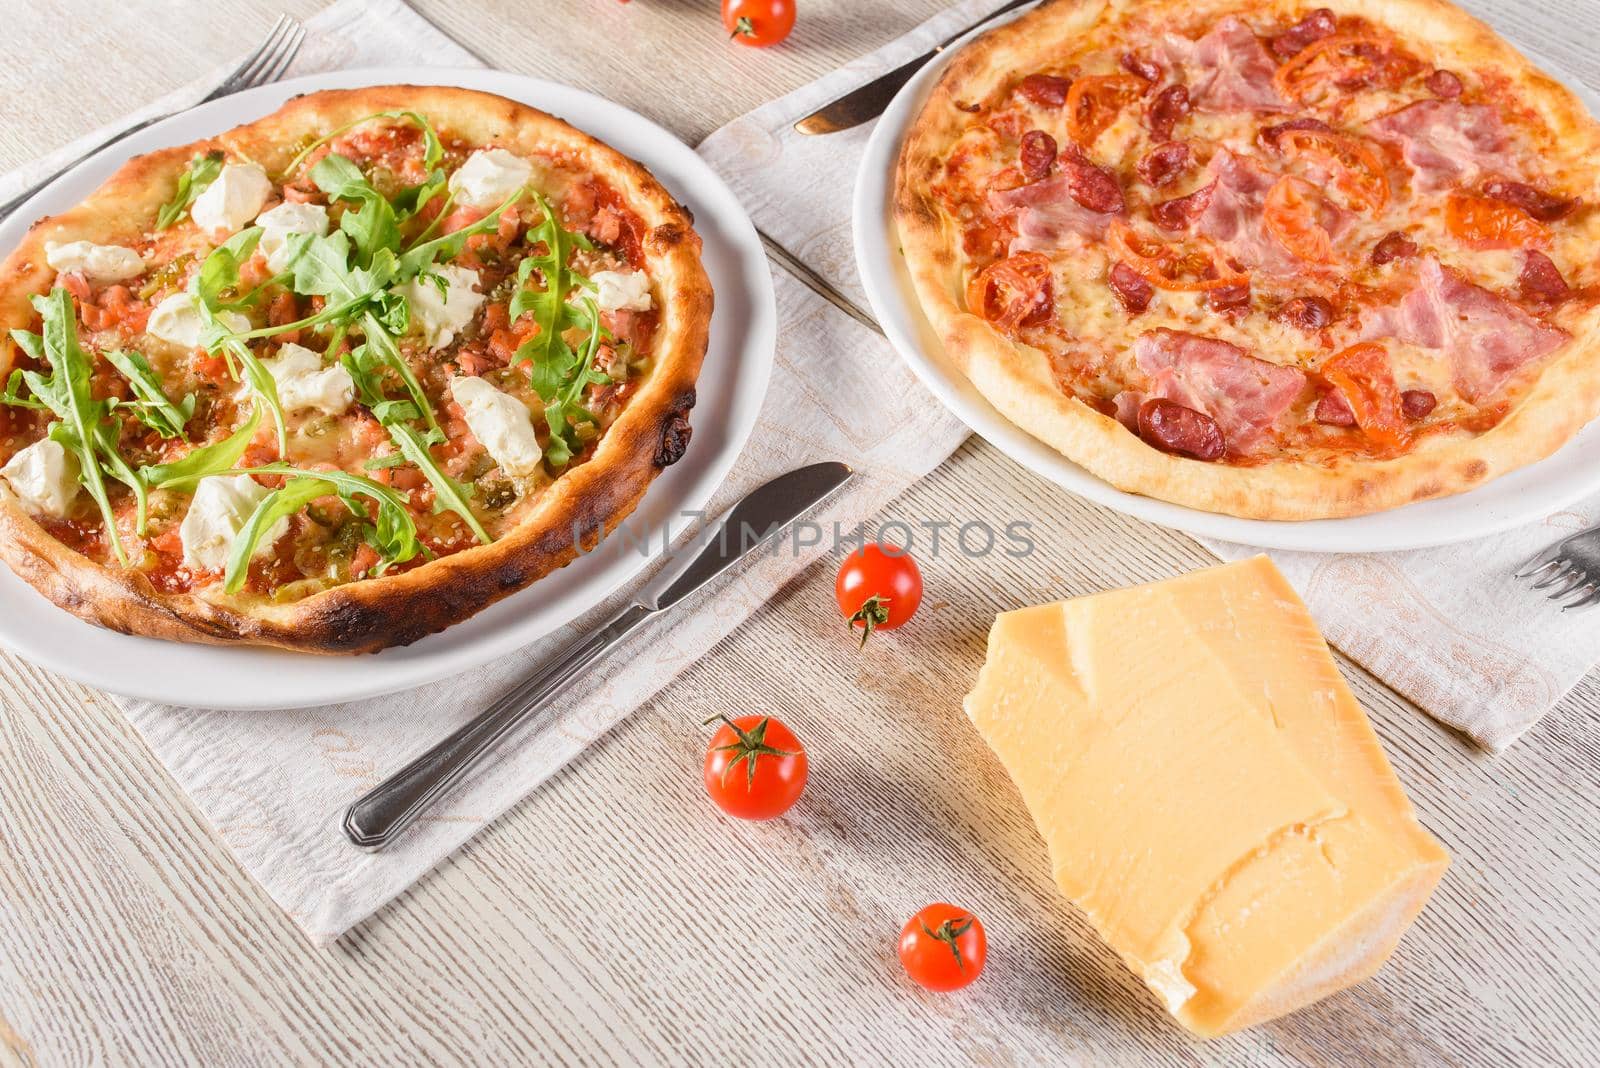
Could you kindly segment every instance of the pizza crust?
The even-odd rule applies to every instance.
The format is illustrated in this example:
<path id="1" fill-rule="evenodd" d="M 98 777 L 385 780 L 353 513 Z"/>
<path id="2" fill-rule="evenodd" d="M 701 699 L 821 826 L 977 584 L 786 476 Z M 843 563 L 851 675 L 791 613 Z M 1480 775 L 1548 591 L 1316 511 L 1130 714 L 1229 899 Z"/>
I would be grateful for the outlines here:
<path id="1" fill-rule="evenodd" d="M 915 292 L 951 359 L 1002 415 L 1118 489 L 1195 508 L 1255 519 L 1296 520 L 1360 515 L 1463 491 L 1550 455 L 1600 412 L 1600 309 L 1590 309 L 1564 350 L 1547 362 L 1535 383 L 1501 422 L 1484 434 L 1433 435 L 1405 456 L 1384 460 L 1344 457 L 1323 464 L 1277 459 L 1251 467 L 1202 462 L 1157 451 L 1119 423 L 1058 388 L 1044 351 L 1014 342 L 965 307 L 966 266 L 957 229 L 931 193 L 949 146 L 970 118 L 957 104 L 981 100 L 1022 72 L 1047 67 L 1053 42 L 1068 40 L 1137 7 L 1148 14 L 1153 5 L 1099 0 L 1046 0 L 1034 12 L 976 39 L 955 58 L 907 133 L 898 161 L 893 216 Z M 1568 160 L 1600 158 L 1600 127 L 1573 93 L 1545 75 L 1489 28 L 1444 0 L 1343 0 L 1324 5 L 1392 28 L 1401 40 L 1472 67 L 1493 67 L 1503 73 L 1555 132 Z M 1238 2 L 1201 1 L 1167 5 L 1186 20 L 1214 18 L 1239 10 Z M 1257 4 L 1243 13 L 1254 22 L 1303 5 Z M 1583 195 L 1591 204 L 1600 187 L 1591 171 Z"/>
<path id="2" fill-rule="evenodd" d="M 570 562 L 628 517 L 660 470 L 678 460 L 687 444 L 697 376 L 706 350 L 714 294 L 699 259 L 700 242 L 689 215 L 643 166 L 543 111 L 494 95 L 452 87 L 401 85 L 319 92 L 295 98 L 276 113 L 206 140 L 133 158 L 86 200 L 64 213 L 37 221 L 0 268 L 0 320 L 7 328 L 31 321 L 30 295 L 47 292 L 56 274 L 45 263 L 44 242 L 78 240 L 112 243 L 142 235 L 192 157 L 216 147 L 252 159 L 275 175 L 290 161 L 303 140 L 375 112 L 393 109 L 420 110 L 438 126 L 475 145 L 491 143 L 526 154 L 567 152 L 619 192 L 649 227 L 641 247 L 661 299 L 652 370 L 587 461 L 560 474 L 515 528 L 496 541 L 434 560 L 406 572 L 351 582 L 281 606 L 250 595 L 223 595 L 218 584 L 195 593 L 164 594 L 140 572 L 102 566 L 61 544 L 24 512 L 10 488 L 0 481 L 0 557 L 23 579 L 68 612 L 115 630 L 171 640 L 273 646 L 313 653 L 355 653 L 408 644 L 458 622 Z"/>

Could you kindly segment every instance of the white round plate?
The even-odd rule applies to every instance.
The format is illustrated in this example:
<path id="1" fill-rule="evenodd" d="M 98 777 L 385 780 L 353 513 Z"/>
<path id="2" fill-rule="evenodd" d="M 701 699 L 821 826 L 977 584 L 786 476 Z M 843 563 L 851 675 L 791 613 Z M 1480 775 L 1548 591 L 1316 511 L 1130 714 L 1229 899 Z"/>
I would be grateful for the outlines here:
<path id="1" fill-rule="evenodd" d="M 904 264 L 892 219 L 892 178 L 903 137 L 945 65 L 959 49 L 953 46 L 917 74 L 902 90 L 881 117 L 865 149 L 854 194 L 853 221 L 856 261 L 874 314 L 895 348 L 937 398 L 968 426 L 1018 462 L 1072 492 L 1135 517 L 1202 536 L 1261 547 L 1322 552 L 1376 552 L 1428 547 L 1478 538 L 1542 519 L 1600 489 L 1600 419 L 1589 424 L 1551 458 L 1502 476 L 1468 493 L 1409 505 L 1377 514 L 1339 519 L 1299 521 L 1254 520 L 1203 511 L 1121 491 L 1071 461 L 1006 418 L 983 397 L 949 359 L 922 311 Z M 1570 77 L 1565 80 L 1593 111 L 1600 112 L 1600 96 Z M 990 27 L 1020 16 L 1021 12 L 976 29 L 965 40 Z"/>
<path id="2" fill-rule="evenodd" d="M 203 708 L 270 709 L 328 704 L 394 692 L 466 671 L 527 645 L 586 611 L 641 571 L 649 557 L 633 549 L 634 536 L 646 530 L 657 553 L 667 530 L 675 534 L 686 527 L 685 513 L 702 508 L 731 468 L 753 427 L 769 381 L 776 339 L 776 307 L 768 265 L 757 233 L 732 192 L 698 156 L 671 133 L 617 104 L 567 86 L 493 70 L 396 68 L 350 70 L 289 80 L 216 101 L 156 124 L 83 163 L 41 192 L 0 227 L 0 254 L 14 247 L 33 219 L 77 204 L 131 155 L 200 139 L 271 113 L 293 96 L 316 90 L 400 83 L 454 85 L 496 93 L 552 112 L 649 167 L 668 190 L 691 209 L 704 244 L 703 260 L 715 291 L 716 309 L 692 422 L 693 440 L 683 459 L 658 477 L 628 522 L 629 537 L 572 564 L 456 626 L 409 646 L 361 656 L 314 656 L 269 649 L 214 647 L 127 636 L 92 626 L 60 610 L 7 570 L 0 567 L 0 644 L 35 663 L 79 681 L 127 696 Z"/>

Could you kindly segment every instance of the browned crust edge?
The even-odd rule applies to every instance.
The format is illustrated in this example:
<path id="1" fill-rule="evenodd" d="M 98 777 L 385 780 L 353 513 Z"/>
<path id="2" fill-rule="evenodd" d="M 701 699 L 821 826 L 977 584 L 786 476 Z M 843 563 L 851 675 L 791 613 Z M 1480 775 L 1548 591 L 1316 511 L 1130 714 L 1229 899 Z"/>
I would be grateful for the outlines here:
<path id="1" fill-rule="evenodd" d="M 0 486 L 0 559 L 57 605 L 87 620 L 121 632 L 181 641 L 260 645 L 317 653 L 367 652 L 410 643 L 460 621 L 572 561 L 579 553 L 575 532 L 589 548 L 630 514 L 661 469 L 679 459 L 688 441 L 688 416 L 695 403 L 695 383 L 707 347 L 713 296 L 690 215 L 643 166 L 547 113 L 495 95 L 453 87 L 399 85 L 313 93 L 295 98 L 274 114 L 206 140 L 133 158 L 85 201 L 64 213 L 37 221 L 0 268 L 0 320 L 7 328 L 29 321 L 28 296 L 47 290 L 54 273 L 44 263 L 45 240 L 109 240 L 143 231 L 192 155 L 218 146 L 255 160 L 274 174 L 286 164 L 300 138 L 374 112 L 399 108 L 417 110 L 474 144 L 494 143 L 515 150 L 567 151 L 582 157 L 583 165 L 618 189 L 649 227 L 643 245 L 649 271 L 663 297 L 654 369 L 587 462 L 559 476 L 517 528 L 490 545 L 474 547 L 401 574 L 361 580 L 283 606 L 157 591 L 142 573 L 101 566 L 55 540 L 23 511 L 8 487 Z"/>
<path id="2" fill-rule="evenodd" d="M 1500 424 L 1483 435 L 1430 439 L 1405 457 L 1314 465 L 1289 460 L 1235 468 L 1172 456 L 1149 447 L 1114 420 L 1058 390 L 1043 352 L 1014 342 L 966 310 L 958 236 L 929 191 L 947 147 L 968 118 L 956 101 L 982 99 L 1016 72 L 1044 66 L 1050 45 L 1135 8 L 1131 0 L 1047 0 L 1035 11 L 972 42 L 952 61 L 906 135 L 896 169 L 893 214 L 908 272 L 925 313 L 957 366 L 1004 416 L 1118 489 L 1209 511 L 1256 519 L 1296 520 L 1353 516 L 1462 492 L 1552 454 L 1600 412 L 1600 311 L 1591 313 L 1564 352 L 1545 367 L 1534 385 Z M 1497 68 L 1541 113 L 1572 160 L 1600 155 L 1600 127 L 1575 95 L 1542 72 L 1484 24 L 1444 0 L 1331 0 L 1326 6 L 1391 27 L 1398 35 L 1471 66 Z M 1198 0 L 1180 6 L 1185 21 L 1239 9 L 1236 0 Z M 1269 2 L 1244 12 L 1252 22 L 1302 5 Z M 1584 198 L 1593 202 L 1600 178 L 1591 170 Z"/>

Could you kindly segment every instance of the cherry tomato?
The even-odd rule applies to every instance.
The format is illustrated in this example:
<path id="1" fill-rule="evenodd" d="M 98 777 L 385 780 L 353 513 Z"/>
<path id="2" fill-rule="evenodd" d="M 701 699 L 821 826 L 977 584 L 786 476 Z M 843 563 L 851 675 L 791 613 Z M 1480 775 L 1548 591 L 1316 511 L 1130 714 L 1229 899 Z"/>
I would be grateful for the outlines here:
<path id="1" fill-rule="evenodd" d="M 796 8 L 794 0 L 722 0 L 721 8 L 723 25 L 732 38 L 748 46 L 765 47 L 777 44 L 787 38 L 795 24 Z"/>
<path id="2" fill-rule="evenodd" d="M 968 985 L 980 975 L 985 965 L 987 944 L 983 925 L 971 912 L 945 903 L 936 903 L 923 908 L 903 927 L 898 944 L 898 956 L 908 976 L 915 982 L 927 989 L 940 992 L 952 991 Z"/>
<path id="3" fill-rule="evenodd" d="M 900 627 L 912 617 L 920 603 L 923 590 L 920 572 L 908 553 L 902 550 L 887 551 L 875 542 L 848 556 L 842 565 L 836 581 L 836 596 L 839 607 L 851 626 L 861 628 L 860 645 L 864 645 L 873 630 L 890 630 Z"/>
<path id="4" fill-rule="evenodd" d="M 740 819 L 765 820 L 782 815 L 801 797 L 808 777 L 808 758 L 801 743 L 785 724 L 769 717 L 751 715 L 731 720 L 719 715 L 706 722 L 723 721 L 723 725 L 710 740 L 704 766 L 704 782 L 711 799 L 725 812 Z"/>

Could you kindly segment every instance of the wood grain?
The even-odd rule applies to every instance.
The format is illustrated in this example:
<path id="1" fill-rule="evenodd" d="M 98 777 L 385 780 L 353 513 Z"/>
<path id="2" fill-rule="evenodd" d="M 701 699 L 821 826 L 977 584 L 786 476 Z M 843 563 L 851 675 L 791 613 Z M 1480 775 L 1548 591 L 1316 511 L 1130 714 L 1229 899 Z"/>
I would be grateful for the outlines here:
<path id="1" fill-rule="evenodd" d="M 1488 759 L 1347 662 L 1343 663 L 1426 823 L 1452 850 L 1456 865 L 1394 960 L 1375 980 L 1267 1028 L 1204 1046 L 1185 1039 L 1054 892 L 1040 843 L 1009 781 L 959 712 L 995 610 L 1156 578 L 1213 562 L 1192 540 L 1095 507 L 1033 477 L 980 441 L 971 443 L 877 519 L 1031 521 L 1037 549 L 1027 557 L 925 558 L 929 597 L 915 625 L 856 654 L 840 633 L 826 562 L 797 577 L 769 607 L 517 809 L 332 950 L 315 950 L 231 859 L 106 698 L 6 655 L 0 684 L 0 1065 L 659 1063 L 1586 1064 L 1600 1045 L 1600 749 L 1595 730 L 1600 684 L 1593 675 L 1508 755 Z M 767 53 L 727 46 L 709 0 L 427 1 L 420 9 L 493 65 L 578 83 L 637 109 L 694 141 L 730 118 L 900 34 L 940 5 L 934 0 L 808 0 L 793 45 Z M 178 84 L 263 31 L 279 8 L 307 16 L 315 0 L 217 0 L 209 4 L 34 5 L 0 4 L 19 62 L 0 67 L 10 121 L 0 126 L 0 167 L 12 166 Z M 706 715 L 750 710 L 783 715 L 808 740 L 814 776 L 804 805 L 778 824 L 740 825 L 711 812 L 697 783 Z M 891 941 L 906 915 L 935 898 L 978 908 L 991 931 L 991 974 L 965 994 L 939 998 L 910 989 L 897 971 Z M 1595 74 L 1566 6 L 1540 1 L 1510 21 L 1567 66 Z"/>

